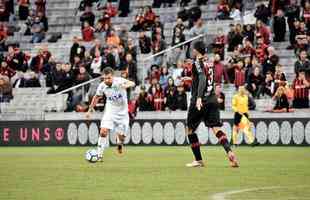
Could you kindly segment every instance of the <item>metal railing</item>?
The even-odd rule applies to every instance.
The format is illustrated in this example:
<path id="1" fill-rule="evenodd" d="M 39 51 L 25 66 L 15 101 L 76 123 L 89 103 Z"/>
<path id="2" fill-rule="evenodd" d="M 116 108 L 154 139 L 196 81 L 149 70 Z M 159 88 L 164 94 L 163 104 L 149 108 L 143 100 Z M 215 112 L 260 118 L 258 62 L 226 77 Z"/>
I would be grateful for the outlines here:
<path id="1" fill-rule="evenodd" d="M 165 49 L 157 53 L 146 57 L 142 59 L 142 62 L 145 62 L 152 59 L 153 58 L 159 56 L 175 49 L 186 44 L 203 37 L 207 35 L 206 32 L 205 34 L 201 34 L 197 36 L 191 38 L 183 42 L 173 46 Z M 92 83 L 100 79 L 102 77 L 97 77 L 90 80 L 74 86 L 64 90 L 57 93 L 55 94 L 57 95 L 69 92 L 82 87 L 87 86 L 87 85 Z M 145 70 L 145 68 L 142 69 Z M 142 72 L 143 74 L 145 73 L 143 72 Z M 144 76 L 143 79 L 145 78 Z M 85 93 L 84 91 L 82 92 Z M 84 90 L 84 88 L 82 89 Z M 83 96 L 85 96 L 84 94 Z"/>

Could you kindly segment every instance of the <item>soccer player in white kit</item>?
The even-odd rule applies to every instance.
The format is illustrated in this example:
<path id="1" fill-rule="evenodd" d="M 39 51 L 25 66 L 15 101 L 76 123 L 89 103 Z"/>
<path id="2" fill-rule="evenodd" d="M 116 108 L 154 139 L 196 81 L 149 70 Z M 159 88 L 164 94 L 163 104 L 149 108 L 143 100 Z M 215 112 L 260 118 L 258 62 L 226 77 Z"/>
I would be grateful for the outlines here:
<path id="1" fill-rule="evenodd" d="M 101 161 L 102 159 L 104 150 L 108 147 L 108 139 L 107 137 L 110 130 L 117 135 L 117 149 L 120 154 L 122 153 L 123 144 L 129 125 L 128 103 L 127 100 L 127 89 L 135 86 L 135 83 L 126 79 L 119 77 L 114 77 L 114 72 L 112 68 L 108 67 L 104 69 L 102 74 L 103 82 L 100 83 L 97 89 L 96 94 L 93 98 L 89 107 L 86 117 L 89 118 L 90 114 L 93 110 L 99 99 L 104 95 L 106 96 L 106 103 L 101 122 L 100 127 L 100 135 L 98 141 L 98 154 Z"/>

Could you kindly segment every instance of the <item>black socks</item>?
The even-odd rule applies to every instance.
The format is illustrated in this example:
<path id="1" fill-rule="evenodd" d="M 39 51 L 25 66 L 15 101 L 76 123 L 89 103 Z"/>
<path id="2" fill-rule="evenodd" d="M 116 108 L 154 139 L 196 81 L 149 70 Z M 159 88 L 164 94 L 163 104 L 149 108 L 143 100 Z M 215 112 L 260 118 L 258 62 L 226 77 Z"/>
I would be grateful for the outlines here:
<path id="1" fill-rule="evenodd" d="M 194 133 L 189 135 L 188 134 L 189 143 L 190 141 L 192 151 L 194 155 L 196 161 L 201 161 L 202 159 L 200 148 L 200 145 L 198 137 L 196 133 Z"/>
<path id="2" fill-rule="evenodd" d="M 216 134 L 217 139 L 218 137 L 219 142 L 223 147 L 227 154 L 230 150 L 231 151 L 230 145 L 227 138 L 225 133 L 224 132 L 220 130 L 220 132 L 219 130 Z"/>

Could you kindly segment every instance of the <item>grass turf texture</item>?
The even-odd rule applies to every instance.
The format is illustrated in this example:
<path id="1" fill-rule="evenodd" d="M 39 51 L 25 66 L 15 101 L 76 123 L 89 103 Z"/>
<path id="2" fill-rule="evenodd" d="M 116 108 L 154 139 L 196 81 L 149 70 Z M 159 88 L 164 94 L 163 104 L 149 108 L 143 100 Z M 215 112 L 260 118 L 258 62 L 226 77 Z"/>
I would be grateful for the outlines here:
<path id="1" fill-rule="evenodd" d="M 0 147 L 0 199 L 59 200 L 93 200 L 97 199 L 104 200 L 155 200 L 162 199 L 177 200 L 212 199 L 215 193 L 254 188 L 279 186 L 283 188 L 261 190 L 228 195 L 226 199 L 236 200 L 251 199 L 249 200 L 260 199 L 303 200 L 310 199 L 310 148 L 304 147 L 259 147 L 255 148 L 241 147 L 235 149 L 242 168 L 234 169 L 229 167 L 227 159 L 221 147 L 202 147 L 203 156 L 208 158 L 207 166 L 203 168 L 185 168 L 184 164 L 191 161 L 192 157 L 189 147 L 127 147 L 123 156 L 116 155 L 115 146 L 106 151 L 103 163 L 91 164 L 84 160 L 84 154 L 89 147 Z"/>

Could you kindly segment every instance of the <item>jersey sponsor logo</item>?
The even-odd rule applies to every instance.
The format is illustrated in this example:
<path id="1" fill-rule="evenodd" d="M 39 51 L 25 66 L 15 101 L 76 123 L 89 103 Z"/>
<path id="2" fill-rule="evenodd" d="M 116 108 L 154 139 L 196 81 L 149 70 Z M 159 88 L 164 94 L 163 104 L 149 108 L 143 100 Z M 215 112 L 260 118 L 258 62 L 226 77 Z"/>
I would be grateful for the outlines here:
<path id="1" fill-rule="evenodd" d="M 205 68 L 205 72 L 207 80 L 207 94 L 210 95 L 210 94 L 213 90 L 214 84 L 214 68 L 212 63 L 208 62 L 204 62 Z"/>
<path id="2" fill-rule="evenodd" d="M 122 97 L 122 94 L 118 93 L 116 94 L 114 94 L 108 97 L 107 99 L 110 101 L 120 101 L 118 100 L 122 99 L 123 95 Z"/>

